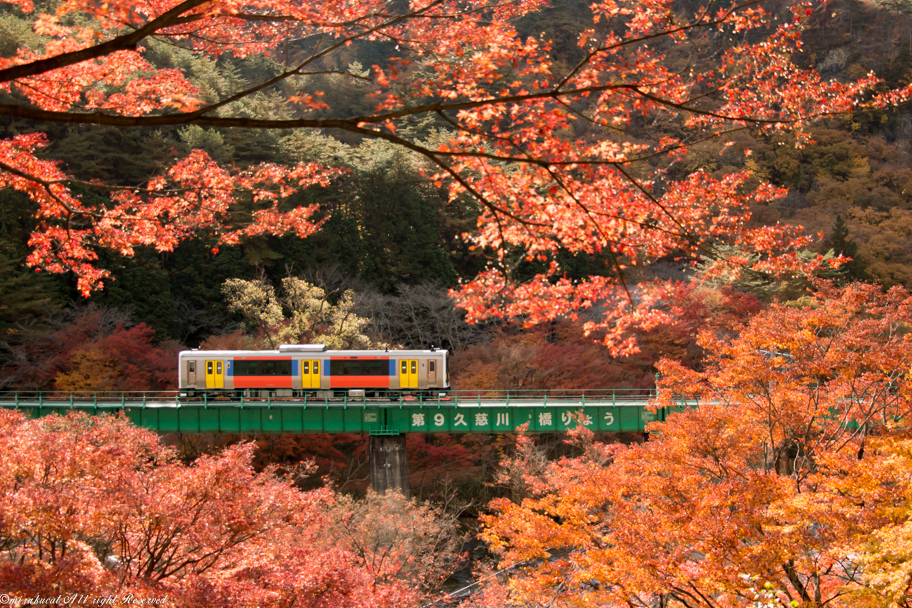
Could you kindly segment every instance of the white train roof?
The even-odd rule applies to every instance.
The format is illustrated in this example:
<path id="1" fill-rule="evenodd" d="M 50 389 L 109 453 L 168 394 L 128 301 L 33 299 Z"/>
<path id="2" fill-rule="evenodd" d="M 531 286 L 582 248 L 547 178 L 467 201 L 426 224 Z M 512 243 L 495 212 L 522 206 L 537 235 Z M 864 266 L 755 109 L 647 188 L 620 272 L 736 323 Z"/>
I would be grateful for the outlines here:
<path id="1" fill-rule="evenodd" d="M 292 357 L 395 357 L 424 355 L 428 356 L 435 355 L 448 355 L 447 349 L 424 350 L 333 350 L 317 351 L 277 350 L 196 350 L 181 351 L 178 355 L 182 358 L 189 357 L 235 357 L 258 356 Z"/>

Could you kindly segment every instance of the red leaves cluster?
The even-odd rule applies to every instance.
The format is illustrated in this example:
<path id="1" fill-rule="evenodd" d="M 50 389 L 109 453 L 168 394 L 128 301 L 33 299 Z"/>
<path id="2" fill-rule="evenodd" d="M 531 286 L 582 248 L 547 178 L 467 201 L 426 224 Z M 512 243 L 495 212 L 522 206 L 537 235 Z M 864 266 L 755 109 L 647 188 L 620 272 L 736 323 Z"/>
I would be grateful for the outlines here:
<path id="1" fill-rule="evenodd" d="M 862 425 L 884 422 L 892 417 L 905 415 L 907 375 L 912 365 L 912 343 L 907 336 L 907 327 L 912 317 L 912 296 L 898 286 L 884 293 L 875 285 L 855 284 L 842 288 L 819 281 L 814 292 L 799 308 L 777 303 L 754 318 L 732 343 L 707 332 L 700 335 L 700 343 L 711 353 L 702 373 L 686 371 L 672 362 L 662 362 L 662 372 L 668 376 L 663 405 L 670 405 L 674 395 L 690 395 L 705 401 L 728 402 L 747 401 L 757 416 L 765 416 L 767 407 L 775 404 L 777 416 L 786 416 L 797 421 L 812 420 L 823 441 L 844 436 L 846 421 L 853 420 Z"/>
<path id="2" fill-rule="evenodd" d="M 648 328 L 630 329 L 624 339 L 635 339 L 638 352 L 619 357 L 614 356 L 596 341 L 605 334 L 597 331 L 593 324 L 563 321 L 533 328 L 503 332 L 488 341 L 470 347 L 456 354 L 452 366 L 452 383 L 459 390 L 495 390 L 503 388 L 539 390 L 554 389 L 651 388 L 655 386 L 656 362 L 662 358 L 676 360 L 689 367 L 697 366 L 703 352 L 696 340 L 700 329 L 708 329 L 729 336 L 760 310 L 758 298 L 727 287 L 713 288 L 690 282 L 655 284 L 655 322 Z"/>
<path id="3" fill-rule="evenodd" d="M 343 544 L 334 541 L 331 534 L 333 495 L 326 489 L 303 492 L 268 471 L 256 473 L 251 466 L 252 447 L 249 443 L 228 448 L 219 456 L 202 457 L 189 467 L 175 460 L 152 433 L 133 427 L 125 418 L 74 416 L 27 421 L 22 414 L 0 411 L 0 548 L 0 586 L 11 596 L 25 597 L 85 594 L 95 597 L 132 595 L 142 598 L 169 597 L 168 605 L 191 607 L 270 606 L 318 608 L 408 606 L 418 597 L 397 580 L 380 580 Z"/>
<path id="4" fill-rule="evenodd" d="M 244 171 L 221 168 L 203 152 L 197 150 L 175 164 L 165 176 L 152 180 L 145 188 L 122 188 L 113 193 L 110 205 L 86 204 L 69 190 L 65 176 L 52 162 L 36 160 L 33 152 L 47 143 L 41 134 L 33 134 L 0 141 L 0 187 L 8 186 L 24 192 L 39 204 L 40 229 L 32 235 L 29 244 L 33 249 L 27 263 L 55 272 L 72 271 L 78 276 L 78 289 L 85 295 L 102 286 L 102 279 L 110 274 L 95 265 L 98 247 L 131 256 L 136 246 L 150 246 L 159 251 L 170 251 L 183 240 L 204 230 L 219 237 L 218 243 L 236 244 L 242 236 L 294 232 L 303 238 L 318 229 L 320 223 L 311 220 L 317 206 L 298 207 L 287 211 L 280 210 L 281 201 L 300 189 L 316 184 L 325 185 L 339 171 L 323 169 L 313 162 L 289 168 L 266 164 Z M 230 216 L 240 196 L 246 196 L 259 205 L 247 226 L 231 227 Z"/>
<path id="5" fill-rule="evenodd" d="M 491 247 L 522 246 L 531 258 L 556 254 L 559 248 L 586 254 L 610 252 L 622 271 L 621 259 L 632 265 L 702 247 L 693 238 L 716 240 L 728 238 L 747 251 L 765 251 L 761 269 L 772 273 L 813 272 L 816 264 L 799 265 L 793 251 L 812 242 L 795 229 L 782 226 L 747 229 L 750 202 L 770 200 L 785 193 L 765 185 L 748 194 L 742 193 L 749 175 L 741 172 L 718 181 L 703 173 L 692 174 L 686 181 L 671 185 L 663 197 L 654 197 L 629 183 L 623 175 L 610 172 L 606 175 L 591 175 L 581 189 L 590 189 L 586 204 L 555 205 L 549 196 L 515 196 L 514 212 L 533 223 L 514 223 L 509 229 L 491 213 L 484 214 L 479 235 L 472 238 L 477 244 Z M 630 335 L 632 328 L 648 329 L 673 320 L 660 306 L 668 287 L 664 283 L 638 284 L 635 301 L 628 286 L 612 275 L 574 281 L 562 276 L 560 267 L 552 262 L 549 269 L 523 284 L 512 284 L 504 270 L 492 269 L 465 283 L 455 295 L 461 306 L 466 308 L 472 321 L 492 316 L 520 317 L 529 325 L 564 317 L 575 319 L 580 311 L 600 302 L 606 310 L 601 320 L 587 322 L 588 332 L 604 332 L 604 341 L 617 356 L 635 353 Z M 741 270 L 730 261 L 716 264 L 709 275 Z M 520 177 L 509 175 L 512 186 L 522 188 Z M 716 205 L 704 205 L 711 199 Z"/>
<path id="6" fill-rule="evenodd" d="M 0 369 L 0 381 L 5 386 L 12 386 L 19 390 L 109 391 L 149 391 L 170 390 L 176 388 L 175 364 L 177 345 L 152 346 L 154 331 L 143 323 L 127 328 L 117 321 L 108 319 L 105 310 L 89 310 L 75 316 L 72 321 L 58 329 L 36 335 L 11 348 L 7 358 L 8 367 Z"/>
<path id="7" fill-rule="evenodd" d="M 345 546 L 361 557 L 365 569 L 379 585 L 400 582 L 419 593 L 432 593 L 438 589 L 453 571 L 462 565 L 461 543 L 456 533 L 457 515 L 444 513 L 442 509 L 409 499 L 394 491 L 381 494 L 369 490 L 363 500 L 355 500 L 349 497 L 338 497 L 338 515 L 333 533 L 339 536 Z"/>
<path id="8" fill-rule="evenodd" d="M 539 391 L 557 388 L 566 389 L 601 389 L 607 386 L 619 388 L 651 388 L 655 382 L 652 362 L 645 359 L 615 359 L 605 349 L 583 334 L 578 325 L 562 323 L 552 328 L 550 335 L 541 328 L 502 333 L 483 343 L 472 346 L 456 354 L 452 366 L 452 384 L 460 392 L 477 390 L 486 391 L 505 389 Z"/>

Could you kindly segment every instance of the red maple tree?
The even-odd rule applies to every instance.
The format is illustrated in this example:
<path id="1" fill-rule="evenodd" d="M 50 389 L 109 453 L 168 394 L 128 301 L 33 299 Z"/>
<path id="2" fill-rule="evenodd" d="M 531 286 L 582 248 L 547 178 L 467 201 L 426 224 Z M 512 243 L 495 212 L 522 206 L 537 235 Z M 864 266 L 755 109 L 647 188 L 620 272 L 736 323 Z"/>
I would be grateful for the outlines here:
<path id="1" fill-rule="evenodd" d="M 668 0 L 593 2 L 592 27 L 578 33 L 581 61 L 569 66 L 553 61 L 549 40 L 519 36 L 512 21 L 545 6 L 541 0 L 421 0 L 399 5 L 377 1 L 209 0 L 68 0 L 33 21 L 43 46 L 0 58 L 0 87 L 16 97 L 0 105 L 0 115 L 30 120 L 147 128 L 181 125 L 228 128 L 339 129 L 364 137 L 386 139 L 423 156 L 453 196 L 473 195 L 484 207 L 474 245 L 498 251 L 489 269 L 459 288 L 459 298 L 473 320 L 492 315 L 521 315 L 531 323 L 570 314 L 597 301 L 620 304 L 589 329 L 607 329 L 605 342 L 622 352 L 633 344 L 622 337 L 631 323 L 653 324 L 667 317 L 653 307 L 651 290 L 642 286 L 637 300 L 628 292 L 624 269 L 667 255 L 703 254 L 721 240 L 761 255 L 757 263 L 734 257 L 716 270 L 723 273 L 746 263 L 774 272 L 802 267 L 792 253 L 809 240 L 787 227 L 748 228 L 749 204 L 784 195 L 770 184 L 751 185 L 747 171 L 716 178 L 699 171 L 675 182 L 664 171 L 692 144 L 745 128 L 793 130 L 799 143 L 806 141 L 804 126 L 816 117 L 895 103 L 908 97 L 908 90 L 874 94 L 875 76 L 848 83 L 829 81 L 793 62 L 803 29 L 824 5 L 795 0 L 768 10 L 757 0 L 682 9 Z M 96 265 L 100 248 L 130 255 L 139 244 L 165 251 L 202 229 L 227 244 L 252 235 L 293 231 L 305 237 L 318 227 L 314 207 L 283 208 L 282 200 L 298 189 L 327 182 L 338 172 L 313 163 L 294 166 L 221 167 L 198 149 L 143 186 L 79 182 L 36 154 L 48 141 L 38 132 L 0 140 L 0 185 L 24 191 L 39 205 L 29 264 L 51 271 L 74 271 L 84 295 L 99 287 L 108 273 Z M 214 100 L 206 100 L 179 69 L 161 69 L 147 61 L 144 44 L 154 38 L 207 56 L 269 54 L 282 64 L 280 72 Z M 370 112 L 352 117 L 326 105 L 317 89 L 284 94 L 293 116 L 273 119 L 240 114 L 231 104 L 300 76 L 330 74 L 366 82 L 373 105 Z M 347 45 L 394 42 L 396 54 L 364 75 L 330 67 Z M 608 261 L 604 275 L 575 282 L 565 278 L 555 252 L 602 255 Z M 398 125 L 429 115 L 450 130 L 450 138 L 439 145 L 419 142 L 397 131 Z M 545 268 L 528 280 L 516 281 L 511 272 L 511 250 Z M 256 205 L 250 224 L 233 225 L 227 216 L 239 199 Z M 77 184 L 111 193 L 108 203 L 92 203 L 70 189 Z M 675 128 L 644 135 L 638 125 L 658 119 Z M 575 120 L 592 125 L 585 139 L 568 135 Z M 307 52 L 286 53 L 288 40 L 308 40 Z M 34 9 L 30 0 L 7 0 L 26 13 Z"/>
<path id="2" fill-rule="evenodd" d="M 109 310 L 89 308 L 72 316 L 68 321 L 47 332 L 29 332 L 22 336 L 21 342 L 9 348 L 0 369 L 0 386 L 14 387 L 18 390 L 111 391 L 142 391 L 171 390 L 175 388 L 174 361 L 178 345 L 169 341 L 156 346 L 152 344 L 154 331 L 142 323 L 125 329 L 121 316 Z"/>
<path id="3" fill-rule="evenodd" d="M 129 598 L 168 598 L 167 605 L 186 607 L 258 606 L 316 608 L 403 607 L 420 605 L 457 564 L 456 526 L 437 510 L 395 497 L 376 497 L 365 503 L 338 496 L 328 488 L 299 491 L 292 476 L 280 477 L 271 467 L 258 473 L 252 465 L 253 443 L 227 446 L 219 456 L 205 455 L 187 466 L 152 433 L 134 426 L 124 417 L 75 415 L 28 419 L 20 412 L 1 410 L 0 419 L 0 590 L 13 597 L 30 598 L 77 594 L 95 598 L 115 596 L 114 606 L 136 604 Z M 354 522 L 363 529 L 374 526 L 369 546 L 359 546 L 344 528 Z"/>

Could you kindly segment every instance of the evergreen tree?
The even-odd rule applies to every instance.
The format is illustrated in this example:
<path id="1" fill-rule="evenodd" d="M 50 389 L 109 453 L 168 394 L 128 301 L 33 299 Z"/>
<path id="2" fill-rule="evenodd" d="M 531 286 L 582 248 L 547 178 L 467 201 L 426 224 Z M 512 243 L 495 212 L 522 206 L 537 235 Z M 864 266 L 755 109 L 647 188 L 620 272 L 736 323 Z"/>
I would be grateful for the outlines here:
<path id="1" fill-rule="evenodd" d="M 137 248 L 134 257 L 125 257 L 110 255 L 110 259 L 104 261 L 112 271 L 112 280 L 107 282 L 105 290 L 93 298 L 94 302 L 127 311 L 139 322 L 143 322 L 153 328 L 158 339 L 175 335 L 175 313 L 168 274 L 162 266 L 160 255 L 150 248 Z"/>
<path id="2" fill-rule="evenodd" d="M 831 233 L 823 242 L 824 251 L 832 250 L 834 256 L 843 255 L 852 259 L 840 268 L 845 281 L 864 280 L 868 277 L 864 267 L 864 262 L 858 257 L 858 246 L 856 242 L 850 239 L 848 226 L 841 214 L 837 214 Z"/>
<path id="3" fill-rule="evenodd" d="M 21 323 L 37 320 L 60 308 L 60 295 L 55 281 L 45 273 L 39 274 L 24 267 L 21 259 L 12 258 L 0 249 L 0 343 L 5 342 L 5 337 L 17 331 L 14 326 Z"/>
<path id="4" fill-rule="evenodd" d="M 229 278 L 254 278 L 255 268 L 246 260 L 243 246 L 219 247 L 218 254 L 213 254 L 212 249 L 215 245 L 214 239 L 201 239 L 183 243 L 164 259 L 164 267 L 167 271 L 170 292 L 174 299 L 174 311 L 177 316 L 172 324 L 178 333 L 170 334 L 188 346 L 195 346 L 209 335 L 223 333 L 230 328 L 228 307 L 222 296 L 222 284 Z"/>
<path id="5" fill-rule="evenodd" d="M 455 281 L 455 270 L 442 237 L 437 208 L 441 203 L 436 193 L 418 180 L 416 175 L 398 162 L 360 175 L 355 183 L 356 197 L 349 207 L 349 212 L 357 219 L 367 254 L 362 262 L 362 278 L 390 293 L 398 283 L 415 284 L 436 280 L 445 285 L 452 285 Z"/>

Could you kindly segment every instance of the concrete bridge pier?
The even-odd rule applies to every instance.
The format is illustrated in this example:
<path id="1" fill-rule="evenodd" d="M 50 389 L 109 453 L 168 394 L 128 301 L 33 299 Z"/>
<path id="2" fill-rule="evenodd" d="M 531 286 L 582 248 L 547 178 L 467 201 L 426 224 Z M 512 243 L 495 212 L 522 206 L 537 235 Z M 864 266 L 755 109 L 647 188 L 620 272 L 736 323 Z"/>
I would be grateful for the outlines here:
<path id="1" fill-rule="evenodd" d="M 398 491 L 408 499 L 410 495 L 409 476 L 408 472 L 405 435 L 371 435 L 369 442 L 369 474 L 370 486 L 375 492 L 383 493 L 391 489 Z"/>

